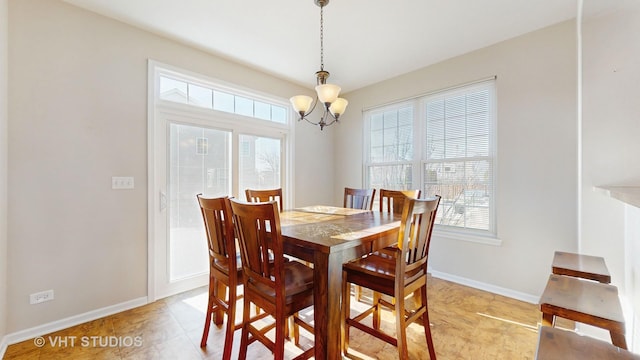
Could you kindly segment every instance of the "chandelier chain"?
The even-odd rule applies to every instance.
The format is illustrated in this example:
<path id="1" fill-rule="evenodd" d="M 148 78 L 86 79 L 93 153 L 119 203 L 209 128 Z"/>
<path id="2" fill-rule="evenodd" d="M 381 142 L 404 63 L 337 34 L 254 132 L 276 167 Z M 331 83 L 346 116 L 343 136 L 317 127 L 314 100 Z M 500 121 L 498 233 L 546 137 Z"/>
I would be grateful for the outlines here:
<path id="1" fill-rule="evenodd" d="M 320 14 L 320 47 L 321 49 L 320 54 L 321 70 L 324 70 L 323 51 L 323 7 L 325 6 L 320 6 L 321 9 Z"/>

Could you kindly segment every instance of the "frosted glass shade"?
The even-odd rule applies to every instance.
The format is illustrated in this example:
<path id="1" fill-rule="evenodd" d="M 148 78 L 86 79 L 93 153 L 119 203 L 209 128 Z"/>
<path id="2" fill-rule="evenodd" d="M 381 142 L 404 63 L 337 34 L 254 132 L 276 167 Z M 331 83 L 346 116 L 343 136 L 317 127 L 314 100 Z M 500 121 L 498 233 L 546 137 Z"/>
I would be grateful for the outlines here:
<path id="1" fill-rule="evenodd" d="M 343 98 L 337 98 L 333 103 L 332 101 L 329 111 L 336 117 L 344 113 L 348 104 L 347 100 Z"/>
<path id="2" fill-rule="evenodd" d="M 339 86 L 332 84 L 323 84 L 315 87 L 316 93 L 317 91 L 318 99 L 323 103 L 333 103 L 338 97 L 341 90 Z"/>
<path id="3" fill-rule="evenodd" d="M 313 100 L 311 97 L 303 95 L 297 95 L 299 96 L 294 96 L 290 98 L 290 101 L 292 105 L 296 112 L 301 113 L 306 113 L 310 108 Z"/>

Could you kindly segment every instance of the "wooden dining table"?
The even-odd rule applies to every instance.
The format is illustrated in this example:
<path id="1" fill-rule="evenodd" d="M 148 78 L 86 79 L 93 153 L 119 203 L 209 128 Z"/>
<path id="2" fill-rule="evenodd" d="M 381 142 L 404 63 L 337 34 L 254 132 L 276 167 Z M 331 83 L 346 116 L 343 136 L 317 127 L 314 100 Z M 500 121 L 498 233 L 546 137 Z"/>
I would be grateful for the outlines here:
<path id="1" fill-rule="evenodd" d="M 325 206 L 309 206 L 280 213 L 284 253 L 314 264 L 314 325 L 315 359 L 338 359 L 342 357 L 340 348 L 341 320 L 341 299 L 342 267 L 344 263 L 385 247 L 396 242 L 399 228 L 401 215 L 372 211 Z"/>

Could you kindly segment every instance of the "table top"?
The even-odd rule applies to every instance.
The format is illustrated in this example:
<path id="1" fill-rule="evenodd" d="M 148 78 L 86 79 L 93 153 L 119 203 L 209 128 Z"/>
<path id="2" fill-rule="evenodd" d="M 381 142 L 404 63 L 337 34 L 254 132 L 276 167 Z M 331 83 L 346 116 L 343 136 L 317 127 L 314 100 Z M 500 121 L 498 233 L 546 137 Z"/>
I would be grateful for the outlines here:
<path id="1" fill-rule="evenodd" d="M 327 252 L 339 251 L 351 247 L 355 247 L 374 238 L 386 236 L 397 231 L 401 215 L 379 212 L 332 207 L 320 206 L 309 207 L 286 211 L 280 213 L 282 235 L 288 242 L 311 248 L 318 251 Z"/>

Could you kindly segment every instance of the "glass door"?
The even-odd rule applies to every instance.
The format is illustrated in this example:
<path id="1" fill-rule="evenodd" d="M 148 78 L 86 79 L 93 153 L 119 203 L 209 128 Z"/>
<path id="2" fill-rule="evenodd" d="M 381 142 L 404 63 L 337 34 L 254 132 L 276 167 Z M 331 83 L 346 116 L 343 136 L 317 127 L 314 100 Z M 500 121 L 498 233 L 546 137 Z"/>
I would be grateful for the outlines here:
<path id="1" fill-rule="evenodd" d="M 208 284 L 209 270 L 205 230 L 196 195 L 201 194 L 207 197 L 225 196 L 231 194 L 231 132 L 209 127 L 197 119 L 167 115 L 162 115 L 156 135 L 156 181 L 159 200 L 159 205 L 156 211 L 153 260 L 154 264 L 153 298 L 157 299 Z"/>
<path id="2" fill-rule="evenodd" d="M 230 194 L 230 133 L 200 126 L 169 123 L 169 181 L 168 185 L 169 247 L 169 282 L 175 282 L 208 273 L 208 250 L 203 235 L 205 234 L 202 217 L 196 198 L 197 193 L 211 198 Z"/>

